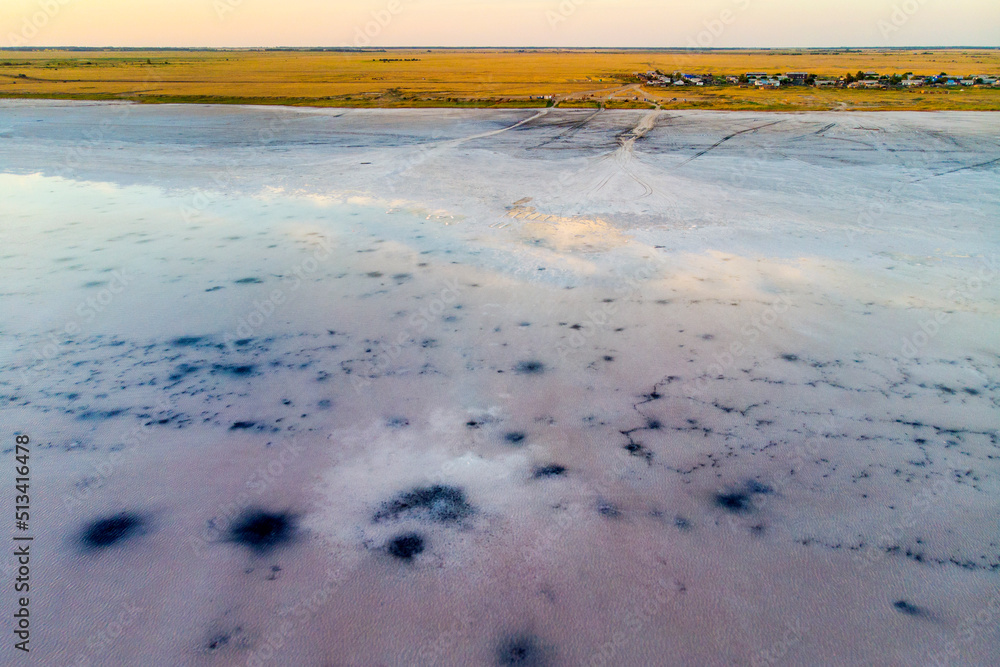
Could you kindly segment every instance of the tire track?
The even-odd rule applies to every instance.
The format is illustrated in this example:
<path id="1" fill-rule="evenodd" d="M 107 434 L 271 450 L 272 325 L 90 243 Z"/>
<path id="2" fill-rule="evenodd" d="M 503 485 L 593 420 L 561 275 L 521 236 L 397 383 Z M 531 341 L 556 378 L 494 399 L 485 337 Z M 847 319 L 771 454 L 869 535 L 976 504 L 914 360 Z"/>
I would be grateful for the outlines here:
<path id="1" fill-rule="evenodd" d="M 699 158 L 732 139 L 743 134 L 750 133 L 754 133 L 758 130 L 784 122 L 784 120 L 780 120 L 735 132 L 721 139 L 711 146 L 697 153 L 692 157 L 677 165 L 677 169 Z"/>
<path id="2" fill-rule="evenodd" d="M 1000 163 L 1000 158 L 995 158 L 995 159 L 980 163 L 961 167 L 928 176 L 911 181 L 909 182 L 914 183 L 919 182 L 967 170 L 972 170 L 977 169 L 995 164 Z"/>

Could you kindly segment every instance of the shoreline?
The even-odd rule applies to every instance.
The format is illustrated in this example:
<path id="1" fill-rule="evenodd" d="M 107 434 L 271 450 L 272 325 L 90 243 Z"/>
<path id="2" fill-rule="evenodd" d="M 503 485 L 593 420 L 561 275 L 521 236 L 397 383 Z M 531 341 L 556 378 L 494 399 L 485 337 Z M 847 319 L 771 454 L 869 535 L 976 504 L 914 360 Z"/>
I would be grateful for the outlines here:
<path id="1" fill-rule="evenodd" d="M 153 98 L 133 99 L 107 95 L 9 95 L 0 93 L 0 100 L 125 103 L 139 105 L 180 105 L 234 107 L 242 106 L 322 109 L 373 110 L 502 110 L 537 109 L 627 111 L 661 110 L 666 111 L 709 111 L 783 113 L 895 113 L 965 112 L 992 113 L 1000 111 L 1000 93 L 997 93 L 996 107 L 988 108 L 934 107 L 922 108 L 887 106 L 814 107 L 786 105 L 713 105 L 697 103 L 655 106 L 651 104 L 626 106 L 602 106 L 595 104 L 558 105 L 554 106 L 526 103 L 471 101 L 467 103 L 431 103 L 416 105 L 392 104 L 357 104 L 325 103 L 313 98 L 298 101 L 294 98 L 274 98 L 275 101 L 264 101 L 258 97 L 239 98 L 227 97 L 157 96 Z"/>

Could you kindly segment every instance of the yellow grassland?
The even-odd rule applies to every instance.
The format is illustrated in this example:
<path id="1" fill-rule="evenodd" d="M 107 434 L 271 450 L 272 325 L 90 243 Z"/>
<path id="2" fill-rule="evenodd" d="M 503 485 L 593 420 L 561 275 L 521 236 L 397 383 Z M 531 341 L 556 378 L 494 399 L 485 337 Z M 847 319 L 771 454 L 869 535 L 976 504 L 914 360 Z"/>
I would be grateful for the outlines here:
<path id="1" fill-rule="evenodd" d="M 613 108 L 661 106 L 673 108 L 792 110 L 835 109 L 1000 110 L 1000 89 L 976 88 L 893 91 L 798 88 L 773 90 L 727 87 L 648 88 L 634 85 L 633 73 L 653 70 L 730 75 L 753 71 L 773 73 L 804 70 L 827 78 L 861 70 L 894 73 L 979 75 L 1000 73 L 1000 50 L 994 49 L 681 51 L 396 49 L 364 52 L 225 50 L 80 51 L 76 50 L 0 51 L 0 97 L 35 97 L 73 99 L 124 99 L 143 102 L 196 102 L 389 107 L 452 106 L 606 106 Z"/>

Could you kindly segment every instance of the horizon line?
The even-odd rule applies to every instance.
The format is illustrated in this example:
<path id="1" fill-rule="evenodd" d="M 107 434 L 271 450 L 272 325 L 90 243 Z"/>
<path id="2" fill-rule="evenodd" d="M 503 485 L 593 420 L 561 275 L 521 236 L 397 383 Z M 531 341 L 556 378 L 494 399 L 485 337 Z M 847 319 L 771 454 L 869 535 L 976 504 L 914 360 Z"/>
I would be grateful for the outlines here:
<path id="1" fill-rule="evenodd" d="M 253 49 L 276 50 L 330 50 L 363 52 L 368 51 L 401 50 L 481 50 L 485 49 L 508 50 L 563 50 L 676 51 L 706 52 L 719 51 L 744 51 L 749 50 L 764 51 L 787 50 L 805 51 L 816 50 L 913 50 L 920 49 L 953 50 L 967 49 L 1000 50 L 1000 46 L 976 45 L 837 46 L 770 46 L 766 47 L 746 46 L 719 47 L 657 46 L 498 46 L 493 45 L 477 46 L 442 46 L 420 45 L 399 46 L 297 45 L 185 46 L 132 46 L 110 45 L 90 46 L 61 44 L 63 45 L 0 46 L 0 51 L 26 51 L 52 49 L 103 50 L 116 49 L 139 50 L 242 50 Z"/>

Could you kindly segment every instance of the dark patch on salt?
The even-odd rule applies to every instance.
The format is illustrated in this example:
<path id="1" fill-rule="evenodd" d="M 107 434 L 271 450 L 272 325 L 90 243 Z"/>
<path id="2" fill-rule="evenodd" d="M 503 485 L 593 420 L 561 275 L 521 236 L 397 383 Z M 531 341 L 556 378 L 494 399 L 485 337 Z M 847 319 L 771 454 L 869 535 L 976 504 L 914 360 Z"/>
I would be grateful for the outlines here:
<path id="1" fill-rule="evenodd" d="M 653 457 L 653 452 L 649 450 L 642 444 L 631 440 L 630 442 L 622 447 L 632 456 L 643 458 L 649 463 Z"/>
<path id="2" fill-rule="evenodd" d="M 262 279 L 258 277 L 248 277 L 246 278 L 239 279 L 235 281 L 234 280 L 235 284 L 259 284 L 264 283 Z"/>
<path id="3" fill-rule="evenodd" d="M 720 493 L 715 495 L 715 501 L 716 505 L 730 512 L 738 514 L 748 512 L 752 510 L 751 495 L 741 492 L 733 492 L 731 493 Z"/>
<path id="4" fill-rule="evenodd" d="M 201 368 L 198 366 L 184 363 L 177 366 L 168 378 L 169 380 L 174 381 L 182 379 L 188 375 L 196 372 Z"/>
<path id="5" fill-rule="evenodd" d="M 534 360 L 520 362 L 515 368 L 516 372 L 523 374 L 531 374 L 533 375 L 545 373 L 545 366 L 542 362 Z"/>
<path id="6" fill-rule="evenodd" d="M 763 484 L 755 480 L 748 480 L 745 484 L 745 491 L 750 494 L 769 495 L 774 492 L 773 488 L 765 484 Z"/>
<path id="7" fill-rule="evenodd" d="M 425 550 L 424 538 L 419 533 L 407 533 L 394 537 L 386 546 L 386 550 L 389 555 L 401 560 L 410 561 Z"/>
<path id="8" fill-rule="evenodd" d="M 451 523 L 459 521 L 471 515 L 474 510 L 466 499 L 464 491 L 458 487 L 443 485 L 423 486 L 403 493 L 388 501 L 373 515 L 373 522 L 397 519 L 405 515 L 442 523 Z"/>
<path id="9" fill-rule="evenodd" d="M 77 415 L 77 419 L 85 421 L 90 421 L 110 419 L 119 415 L 126 413 L 126 409 L 121 408 L 104 411 L 86 411 Z"/>
<path id="10" fill-rule="evenodd" d="M 214 652 L 223 648 L 230 643 L 231 636 L 229 633 L 223 633 L 214 636 L 207 641 L 205 645 L 205 649 L 210 652 Z"/>
<path id="11" fill-rule="evenodd" d="M 94 521 L 87 525 L 80 535 L 80 543 L 86 550 L 91 551 L 103 549 L 124 541 L 127 541 L 143 533 L 146 521 L 140 516 L 133 513 L 123 512 L 116 515 Z"/>
<path id="12" fill-rule="evenodd" d="M 255 508 L 251 508 L 244 511 L 231 527 L 229 533 L 229 540 L 236 543 L 261 552 L 289 543 L 293 540 L 295 531 L 295 522 L 294 517 L 286 513 L 274 513 Z"/>
<path id="13" fill-rule="evenodd" d="M 597 506 L 598 513 L 608 518 L 618 519 L 622 516 L 621 510 L 613 504 L 604 500 L 599 500 Z"/>
<path id="14" fill-rule="evenodd" d="M 564 466 L 556 464 L 548 464 L 550 465 L 540 466 L 535 468 L 532 477 L 537 479 L 542 478 L 561 476 L 565 474 L 567 469 Z"/>
<path id="15" fill-rule="evenodd" d="M 218 632 L 213 634 L 207 639 L 203 645 L 203 650 L 208 653 L 214 653 L 222 650 L 231 645 L 242 646 L 246 645 L 247 637 L 242 627 L 238 626 L 230 630 Z"/>
<path id="16" fill-rule="evenodd" d="M 217 364 L 213 366 L 213 370 L 237 377 L 244 377 L 252 375 L 255 370 L 255 365 L 225 365 Z"/>
<path id="17" fill-rule="evenodd" d="M 499 642 L 495 651 L 496 664 L 503 666 L 541 667 L 551 664 L 547 651 L 542 646 L 538 638 L 529 634 L 519 634 L 505 638 Z"/>
<path id="18" fill-rule="evenodd" d="M 521 444 L 526 438 L 526 434 L 522 432 L 509 432 L 504 435 L 504 439 L 509 443 L 514 444 Z"/>
<path id="19" fill-rule="evenodd" d="M 920 616 L 925 613 L 923 609 L 905 600 L 899 600 L 893 603 L 893 607 L 898 611 L 905 614 L 913 616 Z"/>
<path id="20" fill-rule="evenodd" d="M 174 339 L 171 344 L 176 347 L 188 347 L 196 345 L 205 338 L 198 336 L 186 336 Z"/>

